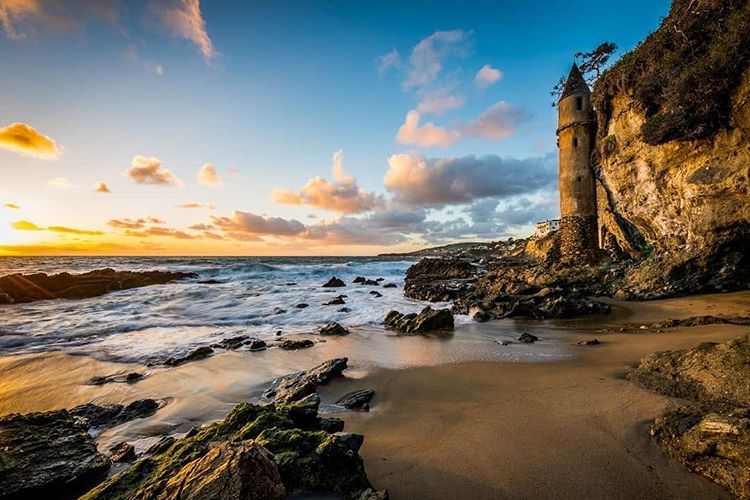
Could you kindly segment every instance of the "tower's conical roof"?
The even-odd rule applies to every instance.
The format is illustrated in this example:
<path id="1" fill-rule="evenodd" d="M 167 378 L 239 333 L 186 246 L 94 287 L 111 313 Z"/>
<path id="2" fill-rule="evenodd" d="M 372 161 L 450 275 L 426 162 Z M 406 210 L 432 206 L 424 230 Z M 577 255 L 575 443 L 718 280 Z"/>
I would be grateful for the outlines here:
<path id="1" fill-rule="evenodd" d="M 560 99 L 561 100 L 572 95 L 582 93 L 586 94 L 590 93 L 589 87 L 576 63 L 573 63 L 568 77 L 563 89 Z"/>

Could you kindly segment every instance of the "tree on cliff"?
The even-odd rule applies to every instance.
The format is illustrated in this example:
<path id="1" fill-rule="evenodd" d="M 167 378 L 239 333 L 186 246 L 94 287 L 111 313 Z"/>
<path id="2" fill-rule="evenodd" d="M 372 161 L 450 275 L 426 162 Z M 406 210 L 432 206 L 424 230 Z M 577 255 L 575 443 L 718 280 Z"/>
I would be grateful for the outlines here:
<path id="1" fill-rule="evenodd" d="M 616 43 L 605 41 L 590 52 L 578 52 L 574 55 L 574 59 L 577 64 L 587 83 L 591 86 L 597 80 L 610 58 L 617 48 Z M 566 80 L 565 76 L 562 76 L 558 82 L 553 88 L 550 94 L 553 98 L 552 107 L 556 107 L 557 102 L 562 94 Z"/>

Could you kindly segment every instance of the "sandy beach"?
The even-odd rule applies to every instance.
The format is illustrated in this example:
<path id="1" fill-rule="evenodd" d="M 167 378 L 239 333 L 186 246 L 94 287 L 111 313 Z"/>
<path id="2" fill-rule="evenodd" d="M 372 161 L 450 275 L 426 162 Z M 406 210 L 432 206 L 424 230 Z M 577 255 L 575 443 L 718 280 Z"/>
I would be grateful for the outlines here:
<path id="1" fill-rule="evenodd" d="M 613 315 L 593 321 L 539 322 L 493 322 L 460 327 L 452 337 L 395 337 L 376 330 L 362 330 L 346 337 L 331 338 L 312 349 L 290 352 L 273 349 L 260 353 L 228 352 L 175 368 L 152 368 L 139 384 L 85 385 L 89 377 L 144 367 L 97 361 L 91 357 L 58 353 L 3 357 L 0 362 L 4 375 L 0 390 L 0 413 L 50 410 L 88 402 L 127 402 L 144 397 L 162 398 L 168 404 L 152 417 L 133 421 L 105 432 L 97 439 L 101 450 L 124 438 L 143 450 L 163 433 L 184 434 L 193 426 L 222 418 L 239 401 L 257 399 L 270 379 L 332 357 L 349 355 L 351 367 L 343 377 L 319 388 L 325 410 L 347 421 L 347 430 L 366 435 L 362 453 L 370 480 L 379 488 L 387 488 L 395 499 L 418 498 L 725 498 L 723 489 L 692 473 L 668 457 L 649 437 L 649 423 L 680 402 L 656 395 L 625 380 L 625 374 L 645 355 L 661 350 L 688 348 L 705 341 L 723 342 L 747 332 L 747 326 L 717 325 L 672 329 L 661 332 L 637 329 L 628 333 L 605 333 L 603 327 L 616 331 L 618 326 L 707 314 L 722 316 L 750 316 L 750 291 L 639 303 L 612 302 Z M 376 391 L 369 414 L 334 410 L 330 405 L 347 391 L 370 388 Z M 515 335 L 523 326 L 542 338 L 540 344 L 502 346 L 497 340 Z M 524 362 L 529 348 L 549 353 L 546 361 Z M 577 346 L 578 340 L 599 338 L 600 346 Z"/>

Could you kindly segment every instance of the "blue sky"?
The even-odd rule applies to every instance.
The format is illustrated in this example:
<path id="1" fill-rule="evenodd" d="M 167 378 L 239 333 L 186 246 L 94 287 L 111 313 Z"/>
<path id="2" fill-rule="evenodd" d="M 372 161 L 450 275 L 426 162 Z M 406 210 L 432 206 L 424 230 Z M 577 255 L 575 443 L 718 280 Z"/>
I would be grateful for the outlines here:
<path id="1" fill-rule="evenodd" d="M 609 39 L 627 51 L 654 29 L 669 9 L 667 1 L 592 2 L 471 2 L 217 1 L 179 0 L 119 2 L 115 0 L 62 0 L 53 8 L 35 0 L 0 0 L 0 56 L 5 70 L 0 81 L 0 127 L 22 122 L 53 141 L 58 149 L 51 158 L 11 145 L 0 150 L 0 202 L 21 207 L 0 211 L 0 243 L 8 254 L 47 245 L 49 252 L 95 250 L 106 253 L 368 253 L 460 239 L 524 236 L 536 216 L 556 216 L 554 185 L 556 111 L 550 107 L 549 89 L 571 64 L 573 54 Z M 170 184 L 160 177 L 136 178 L 131 171 L 137 155 L 156 160 L 181 181 Z M 165 223 L 141 223 L 137 235 L 126 235 L 110 221 L 151 216 Z M 210 164 L 221 182 L 199 182 L 196 175 L 203 164 Z M 419 112 L 417 129 L 397 136 L 410 110 Z M 463 190 L 430 197 L 447 182 L 470 186 Z M 336 178 L 331 172 L 334 153 L 340 150 L 344 171 Z M 427 101 L 455 106 L 440 114 L 428 111 Z M 33 223 L 39 230 L 7 229 L 20 220 Z M 89 235 L 46 230 L 58 226 L 81 229 Z M 208 203 L 215 208 L 188 209 L 175 206 L 187 203 Z M 528 187 L 507 188 L 528 172 Z M 484 163 L 472 164 L 469 156 L 497 155 Z M 94 192 L 92 185 L 104 181 L 112 193 Z M 488 80 L 475 81 L 478 70 L 487 64 Z M 427 61 L 413 58 L 421 41 Z M 327 182 L 299 189 L 318 175 Z M 205 224 L 214 237 L 203 237 L 196 225 Z M 421 129 L 427 121 L 440 130 L 430 134 Z M 391 64 L 384 68 L 382 57 L 390 53 Z M 533 179 L 547 175 L 546 185 Z"/>

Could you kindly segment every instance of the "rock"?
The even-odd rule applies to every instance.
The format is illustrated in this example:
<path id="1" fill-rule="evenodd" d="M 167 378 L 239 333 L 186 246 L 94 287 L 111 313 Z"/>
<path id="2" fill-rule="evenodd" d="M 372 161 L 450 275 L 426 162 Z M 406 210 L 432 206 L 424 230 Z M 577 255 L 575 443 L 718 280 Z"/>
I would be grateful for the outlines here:
<path id="1" fill-rule="evenodd" d="M 286 350 L 296 350 L 313 347 L 315 343 L 309 339 L 296 340 L 292 339 L 287 339 L 282 341 L 279 345 L 280 348 Z"/>
<path id="2" fill-rule="evenodd" d="M 245 341 L 249 339 L 249 336 L 245 335 L 242 335 L 233 337 L 224 339 L 211 347 L 215 348 L 226 349 L 236 349 L 245 343 Z"/>
<path id="3" fill-rule="evenodd" d="M 345 287 L 346 285 L 342 280 L 337 278 L 334 275 L 328 282 L 321 286 L 325 287 L 323 288 L 341 287 Z"/>
<path id="4" fill-rule="evenodd" d="M 361 283 L 362 285 L 373 286 L 380 286 L 380 283 L 374 280 L 368 279 Z"/>
<path id="5" fill-rule="evenodd" d="M 145 455 L 149 456 L 153 455 L 157 455 L 165 452 L 175 443 L 176 439 L 171 436 L 164 436 L 157 442 L 146 450 Z"/>
<path id="6" fill-rule="evenodd" d="M 54 275 L 48 275 L 44 273 L 28 274 L 13 274 L 0 277 L 0 295 L 4 303 L 25 303 L 39 300 L 58 299 L 77 299 L 88 298 L 103 295 L 110 292 L 158 284 L 164 284 L 188 278 L 197 278 L 196 274 L 192 273 L 155 271 L 143 272 L 117 271 L 108 268 L 80 274 L 61 273 Z"/>
<path id="7" fill-rule="evenodd" d="M 258 339 L 253 339 L 249 341 L 245 343 L 245 344 L 249 350 L 254 351 L 258 351 L 263 350 L 267 348 L 267 344 L 264 340 Z"/>
<path id="8" fill-rule="evenodd" d="M 320 329 L 319 333 L 324 336 L 329 335 L 342 336 L 350 334 L 349 330 L 340 325 L 339 323 L 334 322 L 328 324 Z"/>
<path id="9" fill-rule="evenodd" d="M 385 280 L 385 279 L 381 277 L 378 278 L 374 281 L 381 282 Z"/>
<path id="10" fill-rule="evenodd" d="M 110 460 L 99 452 L 93 439 L 87 432 L 87 426 L 63 409 L 44 413 L 16 414 L 0 417 L 0 491 L 2 496 L 21 498 L 58 498 L 103 476 L 110 468 Z"/>
<path id="11" fill-rule="evenodd" d="M 441 329 L 451 329 L 454 327 L 453 314 L 449 309 L 433 309 L 428 305 L 418 314 L 403 314 L 397 311 L 390 311 L 384 320 L 383 324 L 403 333 L 412 333 L 419 334 Z"/>
<path id="12" fill-rule="evenodd" d="M 335 404 L 348 409 L 355 409 L 365 411 L 369 411 L 369 403 L 375 393 L 373 390 L 359 390 L 347 394 L 338 400 Z"/>
<path id="13" fill-rule="evenodd" d="M 397 285 L 394 283 L 388 283 L 384 285 L 383 284 L 383 288 L 397 288 Z"/>
<path id="14" fill-rule="evenodd" d="M 320 424 L 321 428 L 327 432 L 334 433 L 343 431 L 345 424 L 343 420 L 337 418 L 320 418 Z"/>
<path id="15" fill-rule="evenodd" d="M 652 437 L 675 459 L 691 470 L 702 475 L 726 488 L 738 498 L 750 498 L 750 423 L 750 410 L 746 408 L 736 408 L 730 405 L 714 406 L 710 409 L 702 405 L 690 405 L 670 412 L 656 420 L 651 430 Z"/>
<path id="16" fill-rule="evenodd" d="M 144 488 L 139 496 L 146 498 L 154 497 L 196 500 L 200 499 L 253 500 L 282 500 L 287 496 L 273 456 L 269 451 L 255 443 L 248 441 L 235 443 L 223 443 L 213 448 L 204 455 L 186 464 L 163 484 L 156 483 L 150 488 Z"/>
<path id="17" fill-rule="evenodd" d="M 369 487 L 368 489 L 360 493 L 360 495 L 356 497 L 356 500 L 389 500 L 390 498 L 389 494 L 387 490 L 383 490 L 377 491 Z"/>
<path id="18" fill-rule="evenodd" d="M 481 322 L 485 322 L 491 319 L 491 315 L 481 308 L 476 306 L 469 309 L 469 316 L 471 316 L 474 321 Z"/>
<path id="19" fill-rule="evenodd" d="M 599 340 L 595 338 L 596 339 L 591 339 L 579 341 L 577 344 L 582 346 L 586 346 L 599 345 L 600 341 Z"/>
<path id="20" fill-rule="evenodd" d="M 315 392 L 318 385 L 327 383 L 332 377 L 341 375 L 347 367 L 348 358 L 336 358 L 326 361 L 307 371 L 291 375 L 281 379 L 276 387 L 272 387 L 264 393 L 264 397 L 269 398 L 273 398 L 274 402 L 281 403 L 287 403 L 299 400 Z"/>
<path id="21" fill-rule="evenodd" d="M 190 437 L 179 439 L 165 452 L 139 460 L 129 469 L 112 477 L 85 495 L 84 500 L 119 498 L 276 498 L 278 481 L 270 480 L 274 463 L 287 494 L 319 498 L 387 498 L 387 493 L 375 491 L 367 478 L 358 450 L 362 444 L 362 436 L 326 430 L 331 420 L 318 417 L 314 396 L 289 404 L 256 405 L 245 403 L 238 404 L 223 421 L 204 427 Z M 267 449 L 273 457 L 262 452 Z"/>
<path id="22" fill-rule="evenodd" d="M 346 304 L 345 300 L 340 296 L 324 304 L 325 305 L 341 305 Z"/>
<path id="23" fill-rule="evenodd" d="M 101 405 L 90 403 L 83 404 L 68 410 L 69 414 L 80 419 L 87 428 L 102 429 L 116 426 L 129 421 L 139 418 L 144 418 L 152 415 L 161 407 L 160 403 L 153 399 L 135 400 L 126 406 L 121 404 Z"/>
<path id="24" fill-rule="evenodd" d="M 296 308 L 303 309 L 309 307 L 309 304 L 305 303 L 300 303 L 295 306 Z"/>
<path id="25" fill-rule="evenodd" d="M 276 307 L 274 310 L 274 315 L 276 315 L 285 314 L 287 311 L 285 309 Z"/>
<path id="26" fill-rule="evenodd" d="M 535 342 L 539 340 L 538 337 L 533 335 L 528 332 L 523 332 L 519 337 L 517 340 L 522 343 L 530 344 Z"/>
<path id="27" fill-rule="evenodd" d="M 365 277 L 359 276 L 353 280 L 353 283 L 358 283 L 356 284 L 364 283 L 368 280 Z"/>
<path id="28" fill-rule="evenodd" d="M 201 280 L 197 282 L 200 284 L 206 284 L 210 285 L 217 284 L 221 284 L 225 282 L 217 279 L 204 279 L 206 280 Z"/>
<path id="29" fill-rule="evenodd" d="M 113 462 L 128 462 L 133 461 L 136 457 L 136 455 L 134 446 L 126 442 L 121 442 L 110 448 L 110 457 Z"/>
<path id="30" fill-rule="evenodd" d="M 702 402 L 717 400 L 730 401 L 737 405 L 750 406 L 750 362 L 750 333 L 741 337 L 722 344 L 704 343 L 690 350 L 667 351 L 654 353 L 642 359 L 639 366 L 628 374 L 627 378 L 650 390 L 668 396 Z"/>
<path id="31" fill-rule="evenodd" d="M 351 309 L 347 307 L 345 307 L 338 309 L 337 312 L 343 313 L 347 313 L 351 312 Z"/>
<path id="32" fill-rule="evenodd" d="M 204 359 L 208 357 L 214 353 L 214 350 L 210 347 L 206 346 L 202 346 L 192 351 L 185 356 L 170 357 L 163 363 L 168 366 L 178 366 L 185 363 L 199 360 Z"/>
<path id="33" fill-rule="evenodd" d="M 144 375 L 140 373 L 136 372 L 130 372 L 125 374 L 117 374 L 105 376 L 92 377 L 89 381 L 89 385 L 103 385 L 109 383 L 135 383 L 143 379 Z"/>
<path id="34" fill-rule="evenodd" d="M 379 298 L 383 296 L 382 295 L 380 292 L 372 290 L 374 291 L 372 291 L 369 292 L 371 296 L 372 294 L 375 298 Z"/>

